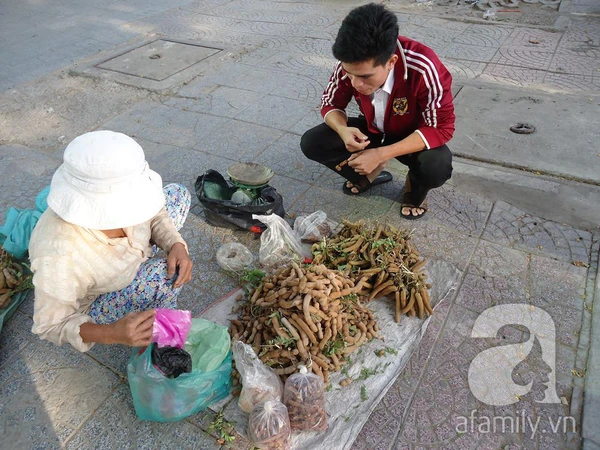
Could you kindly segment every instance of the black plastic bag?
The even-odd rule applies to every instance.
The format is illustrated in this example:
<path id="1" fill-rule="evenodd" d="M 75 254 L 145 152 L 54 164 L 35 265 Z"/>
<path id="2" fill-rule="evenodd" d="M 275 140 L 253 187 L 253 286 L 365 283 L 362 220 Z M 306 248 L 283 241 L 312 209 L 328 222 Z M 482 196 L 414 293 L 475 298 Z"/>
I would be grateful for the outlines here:
<path id="1" fill-rule="evenodd" d="M 190 373 L 192 370 L 192 359 L 190 354 L 186 351 L 180 348 L 167 346 L 163 347 L 153 344 L 152 353 L 151 352 L 152 363 L 168 378 L 177 378 L 183 373 Z"/>
<path id="2" fill-rule="evenodd" d="M 206 220 L 212 225 L 219 227 L 234 229 L 239 228 L 247 230 L 256 225 L 264 230 L 265 226 L 262 222 L 252 219 L 252 215 L 265 215 L 276 214 L 283 218 L 285 214 L 283 203 L 283 197 L 271 186 L 267 185 L 262 188 L 260 196 L 264 204 L 257 205 L 249 204 L 236 204 L 229 200 L 237 188 L 231 184 L 218 172 L 214 170 L 208 170 L 196 180 L 195 187 L 196 195 L 205 209 Z"/>

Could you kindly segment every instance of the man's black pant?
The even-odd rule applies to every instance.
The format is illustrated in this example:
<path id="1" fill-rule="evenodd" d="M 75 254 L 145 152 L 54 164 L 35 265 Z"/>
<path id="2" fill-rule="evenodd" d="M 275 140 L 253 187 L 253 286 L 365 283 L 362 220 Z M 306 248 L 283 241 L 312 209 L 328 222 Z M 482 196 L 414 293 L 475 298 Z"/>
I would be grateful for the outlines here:
<path id="1" fill-rule="evenodd" d="M 417 206 L 422 203 L 430 189 L 441 187 L 452 175 L 452 155 L 446 144 L 439 147 L 401 156 L 396 159 L 408 167 L 409 171 L 408 175 L 410 180 L 412 204 Z M 367 176 L 360 175 L 346 164 L 338 171 L 335 167 L 350 157 L 352 153 L 348 151 L 338 134 L 330 128 L 327 124 L 323 123 L 305 132 L 301 139 L 301 149 L 306 157 L 328 167 L 357 186 L 365 188 L 368 184 Z M 398 142 L 402 138 L 396 138 L 386 135 L 384 143 L 382 141 L 383 135 L 369 132 L 366 121 L 363 117 L 348 119 L 348 126 L 358 128 L 369 137 L 370 143 L 367 148 L 375 148 Z"/>

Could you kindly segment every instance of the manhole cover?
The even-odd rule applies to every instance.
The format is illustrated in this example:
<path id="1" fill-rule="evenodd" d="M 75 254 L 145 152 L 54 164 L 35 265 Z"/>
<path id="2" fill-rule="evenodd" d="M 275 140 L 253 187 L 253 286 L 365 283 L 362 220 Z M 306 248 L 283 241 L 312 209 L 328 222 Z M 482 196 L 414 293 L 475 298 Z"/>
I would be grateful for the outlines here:
<path id="1" fill-rule="evenodd" d="M 217 53 L 220 49 L 166 40 L 157 40 L 96 65 L 98 68 L 157 81 L 162 81 Z"/>

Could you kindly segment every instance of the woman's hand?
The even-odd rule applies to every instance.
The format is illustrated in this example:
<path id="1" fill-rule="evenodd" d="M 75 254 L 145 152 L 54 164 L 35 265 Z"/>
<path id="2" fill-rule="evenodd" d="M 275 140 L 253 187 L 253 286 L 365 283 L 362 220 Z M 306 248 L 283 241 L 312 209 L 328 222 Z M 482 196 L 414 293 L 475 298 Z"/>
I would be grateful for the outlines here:
<path id="1" fill-rule="evenodd" d="M 115 322 L 109 325 L 112 337 L 111 342 L 126 345 L 133 347 L 140 347 L 150 345 L 152 337 L 153 326 L 156 313 L 154 309 L 141 312 L 132 312 Z"/>
<path id="2" fill-rule="evenodd" d="M 178 269 L 178 275 L 174 285 L 175 288 L 179 288 L 184 284 L 190 281 L 192 277 L 192 270 L 193 264 L 185 247 L 182 243 L 175 243 L 170 250 L 167 259 L 168 272 L 167 274 L 169 278 L 172 278 Z"/>

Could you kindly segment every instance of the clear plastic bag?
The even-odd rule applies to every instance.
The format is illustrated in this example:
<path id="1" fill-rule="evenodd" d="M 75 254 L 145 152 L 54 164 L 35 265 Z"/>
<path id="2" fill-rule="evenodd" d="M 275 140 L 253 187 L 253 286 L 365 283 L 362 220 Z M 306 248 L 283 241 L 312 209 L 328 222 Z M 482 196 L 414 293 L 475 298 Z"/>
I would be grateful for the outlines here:
<path id="1" fill-rule="evenodd" d="M 249 422 L 249 434 L 252 444 L 260 449 L 269 450 L 288 450 L 292 448 L 291 441 L 291 429 L 287 409 L 284 404 L 279 401 L 272 400 L 255 406 L 250 415 Z"/>
<path id="2" fill-rule="evenodd" d="M 251 265 L 253 261 L 253 255 L 243 244 L 234 242 L 223 244 L 217 251 L 216 256 L 216 260 L 218 264 L 222 269 L 236 272 L 244 269 Z"/>
<path id="3" fill-rule="evenodd" d="M 321 241 L 324 237 L 327 238 L 332 236 L 337 233 L 339 226 L 337 222 L 327 219 L 326 213 L 320 210 L 319 210 L 309 215 L 302 215 L 297 217 L 294 223 L 294 230 L 300 238 L 301 242 L 305 242 L 312 243 Z"/>
<path id="4" fill-rule="evenodd" d="M 325 409 L 325 387 L 322 378 L 308 371 L 304 365 L 299 366 L 300 371 L 292 375 L 286 380 L 284 388 L 284 403 L 287 408 L 291 427 L 292 430 L 307 431 L 325 431 L 328 427 Z"/>
<path id="5" fill-rule="evenodd" d="M 259 259 L 261 264 L 266 267 L 272 268 L 288 262 L 295 259 L 303 259 L 311 256 L 310 249 L 303 247 L 298 236 L 284 219 L 274 214 L 266 216 L 253 215 L 253 219 L 256 219 L 268 226 L 261 236 L 261 245 L 259 251 Z"/>
<path id="6" fill-rule="evenodd" d="M 256 405 L 271 400 L 281 401 L 283 392 L 283 385 L 278 375 L 270 368 L 261 362 L 252 348 L 252 347 L 240 341 L 236 341 L 233 346 L 233 354 L 236 365 L 236 369 L 240 372 L 242 383 L 242 389 L 239 399 L 239 405 L 242 411 L 250 413 Z"/>

